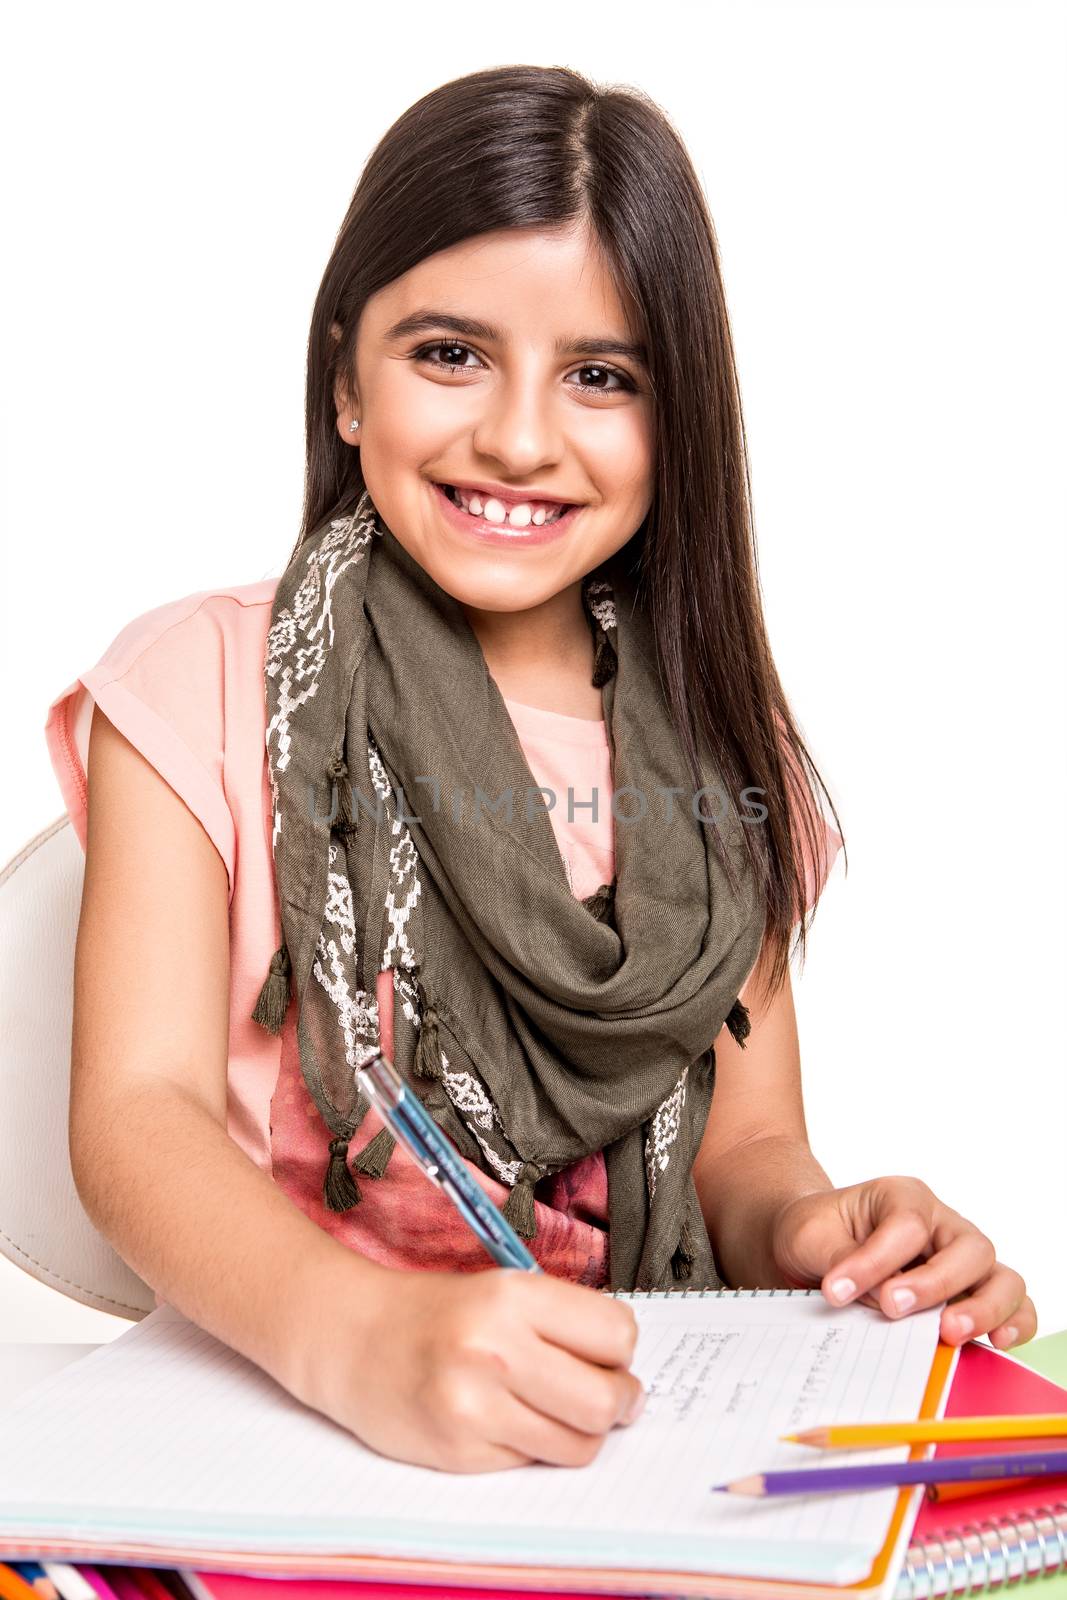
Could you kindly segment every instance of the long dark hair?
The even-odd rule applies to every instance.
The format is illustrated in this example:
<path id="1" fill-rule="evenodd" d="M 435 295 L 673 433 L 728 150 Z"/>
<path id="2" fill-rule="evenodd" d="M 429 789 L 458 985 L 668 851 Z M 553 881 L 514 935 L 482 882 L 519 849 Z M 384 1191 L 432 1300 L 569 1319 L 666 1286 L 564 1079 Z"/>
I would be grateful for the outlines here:
<path id="1" fill-rule="evenodd" d="M 741 829 L 766 904 L 767 980 L 773 993 L 786 978 L 794 925 L 803 961 L 810 922 L 804 856 L 822 875 L 826 837 L 815 784 L 838 815 L 791 716 L 770 649 L 760 599 L 747 445 L 714 226 L 687 151 L 662 110 L 642 92 L 626 85 L 599 86 L 566 67 L 510 65 L 473 72 L 431 91 L 408 108 L 385 133 L 365 165 L 323 276 L 311 320 L 307 361 L 305 494 L 299 546 L 329 518 L 352 511 L 364 489 L 360 452 L 343 443 L 336 426 L 335 379 L 348 388 L 360 316 L 367 299 L 428 256 L 489 230 L 588 223 L 643 324 L 633 332 L 646 343 L 657 444 L 651 512 L 622 552 L 654 627 L 664 693 L 696 786 L 700 788 L 697 729 L 715 755 L 728 794 L 755 789 L 767 814 L 763 824 Z"/>

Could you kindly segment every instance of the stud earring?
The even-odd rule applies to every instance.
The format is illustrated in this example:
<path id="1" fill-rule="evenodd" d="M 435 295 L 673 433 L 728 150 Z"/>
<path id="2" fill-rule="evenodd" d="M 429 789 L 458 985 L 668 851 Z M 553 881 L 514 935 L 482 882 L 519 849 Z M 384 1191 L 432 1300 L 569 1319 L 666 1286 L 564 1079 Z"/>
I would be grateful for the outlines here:
<path id="1" fill-rule="evenodd" d="M 349 431 L 352 432 L 356 431 L 360 426 L 360 421 L 358 420 L 352 420 L 349 425 Z"/>

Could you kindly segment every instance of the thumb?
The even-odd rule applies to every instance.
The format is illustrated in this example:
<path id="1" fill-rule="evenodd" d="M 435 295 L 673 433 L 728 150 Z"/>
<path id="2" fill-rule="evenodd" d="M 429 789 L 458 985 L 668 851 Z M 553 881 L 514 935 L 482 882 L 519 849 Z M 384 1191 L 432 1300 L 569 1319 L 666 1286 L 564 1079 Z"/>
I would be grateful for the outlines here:
<path id="1" fill-rule="evenodd" d="M 645 1407 L 647 1400 L 647 1392 L 634 1374 L 628 1372 L 626 1376 L 629 1382 L 625 1398 L 617 1422 L 625 1426 L 632 1424 L 639 1418 Z"/>
<path id="2" fill-rule="evenodd" d="M 835 1202 L 835 1197 L 822 1191 L 788 1207 L 777 1242 L 776 1255 L 780 1267 L 789 1284 L 796 1287 L 817 1286 L 832 1305 L 844 1305 L 856 1300 L 878 1308 L 878 1302 L 868 1292 L 857 1296 L 857 1286 L 846 1270 L 837 1267 L 854 1254 L 859 1244 L 852 1227 Z"/>

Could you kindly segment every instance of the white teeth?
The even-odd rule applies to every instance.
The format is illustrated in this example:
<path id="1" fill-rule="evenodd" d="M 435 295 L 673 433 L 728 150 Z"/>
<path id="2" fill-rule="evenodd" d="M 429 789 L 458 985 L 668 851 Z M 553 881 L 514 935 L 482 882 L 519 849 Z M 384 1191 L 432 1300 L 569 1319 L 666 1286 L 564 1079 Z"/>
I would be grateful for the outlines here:
<path id="1" fill-rule="evenodd" d="M 544 504 L 523 502 L 508 508 L 498 499 L 491 496 L 484 499 L 478 493 L 469 493 L 461 489 L 453 489 L 454 494 L 458 503 L 470 514 L 482 517 L 494 526 L 509 526 L 517 529 L 526 528 L 531 524 L 541 526 L 555 522 L 563 513 L 563 507 L 555 505 L 550 508 Z"/>

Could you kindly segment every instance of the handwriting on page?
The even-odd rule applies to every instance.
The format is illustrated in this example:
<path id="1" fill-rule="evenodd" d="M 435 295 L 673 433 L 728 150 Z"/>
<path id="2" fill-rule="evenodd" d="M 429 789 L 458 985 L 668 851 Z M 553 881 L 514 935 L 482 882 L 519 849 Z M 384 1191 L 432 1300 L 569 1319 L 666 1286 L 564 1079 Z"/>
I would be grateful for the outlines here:
<path id="1" fill-rule="evenodd" d="M 781 1497 L 775 1504 L 711 1494 L 710 1485 L 760 1469 L 796 1465 L 800 1448 L 777 1439 L 799 1422 L 918 1415 L 937 1338 L 939 1312 L 892 1321 L 859 1306 L 841 1312 L 814 1300 L 634 1300 L 640 1334 L 632 1368 L 650 1394 L 645 1412 L 634 1426 L 610 1431 L 596 1460 L 582 1468 L 523 1466 L 478 1477 L 438 1473 L 376 1454 L 335 1423 L 302 1405 L 244 1358 L 168 1308 L 32 1390 L 4 1419 L 16 1446 L 0 1464 L 0 1528 L 8 1506 L 50 1506 L 69 1525 L 156 1527 L 159 1538 L 202 1525 L 227 1548 L 346 1551 L 476 1560 L 507 1558 L 510 1563 L 633 1566 L 852 1582 L 864 1576 L 886 1537 L 896 1492 Z"/>
<path id="2" fill-rule="evenodd" d="M 684 1419 L 697 1401 L 705 1398 L 717 1365 L 730 1345 L 740 1340 L 741 1332 L 719 1330 L 703 1332 L 698 1329 L 682 1329 L 675 1345 L 667 1348 L 654 1375 L 647 1384 L 648 1406 L 654 1414 L 658 1406 L 667 1406 L 676 1421 Z"/>
<path id="3" fill-rule="evenodd" d="M 827 1329 L 816 1345 L 811 1357 L 811 1364 L 801 1383 L 797 1399 L 789 1414 L 789 1431 L 796 1430 L 808 1412 L 824 1400 L 829 1390 L 834 1375 L 837 1359 L 846 1336 L 844 1327 L 834 1326 Z"/>
<path id="4" fill-rule="evenodd" d="M 676 1422 L 685 1420 L 696 1405 L 702 1409 L 718 1392 L 723 1417 L 740 1416 L 757 1406 L 762 1382 L 773 1376 L 777 1403 L 781 1404 L 781 1360 L 754 1375 L 747 1364 L 744 1375 L 734 1377 L 737 1367 L 735 1357 L 744 1341 L 742 1330 L 683 1328 L 674 1329 L 675 1342 L 657 1345 L 657 1364 L 646 1385 L 649 1411 L 665 1410 Z M 795 1396 L 783 1418 L 788 1431 L 794 1431 L 811 1411 L 818 1409 L 831 1390 L 848 1337 L 845 1327 L 834 1324 L 807 1344 L 800 1367 L 795 1369 Z M 725 1372 L 731 1379 L 723 1391 L 716 1381 Z"/>
<path id="5" fill-rule="evenodd" d="M 893 1337 L 890 1324 L 876 1316 L 843 1318 L 826 1307 L 827 1320 L 811 1321 L 803 1331 L 766 1313 L 762 1325 L 753 1317 L 743 1325 L 726 1320 L 710 1325 L 675 1306 L 644 1328 L 633 1369 L 647 1387 L 646 1425 L 677 1430 L 694 1424 L 702 1430 L 713 1421 L 721 1443 L 732 1437 L 740 1450 L 758 1440 L 761 1452 L 778 1451 L 777 1434 L 835 1417 L 893 1414 L 897 1363 L 886 1360 Z M 797 1447 L 785 1446 L 790 1465 Z"/>

